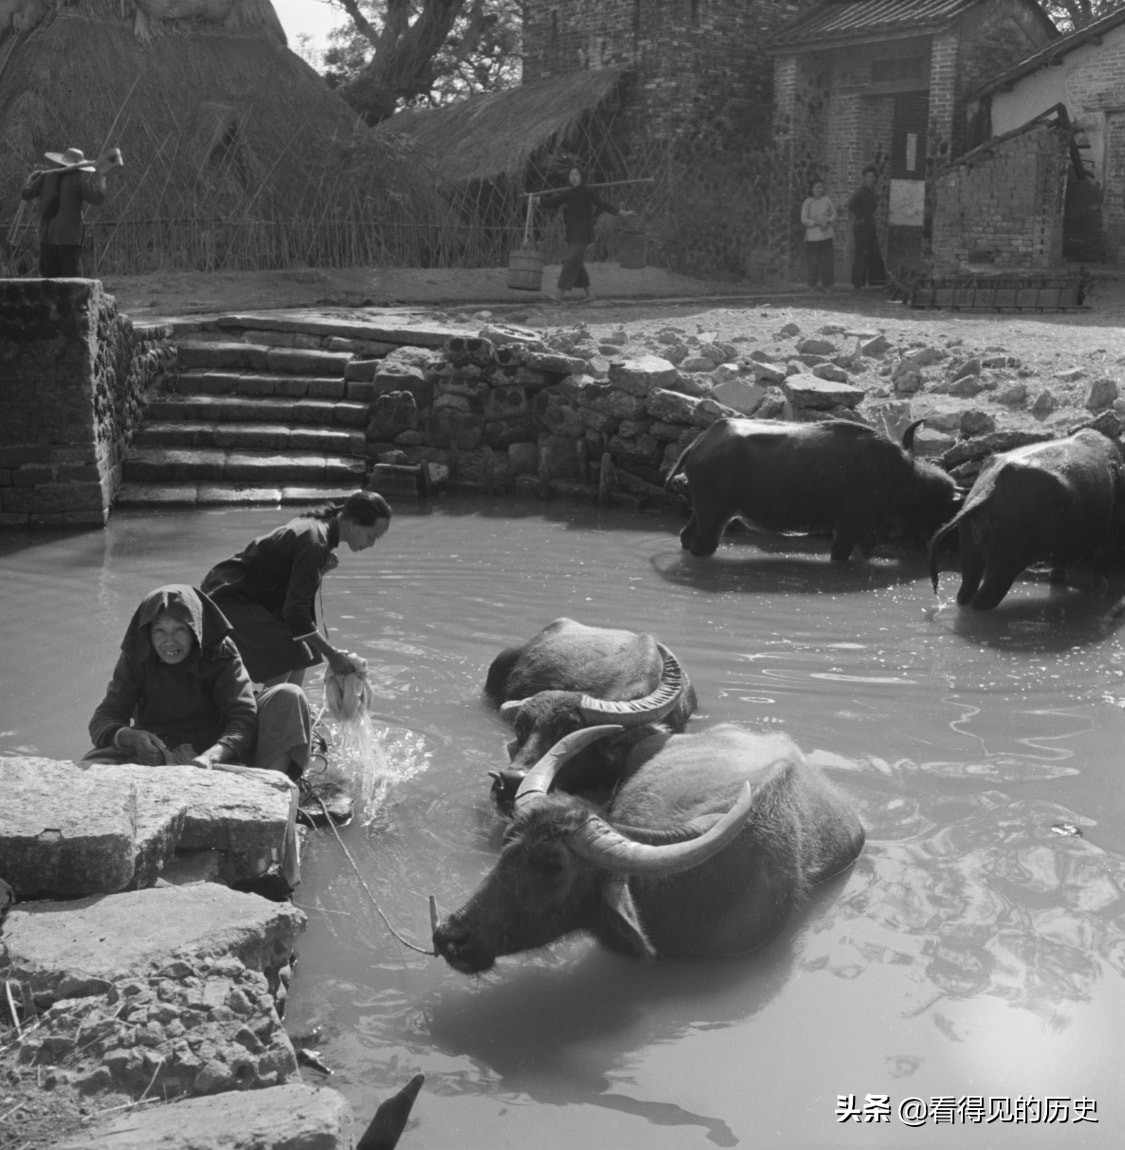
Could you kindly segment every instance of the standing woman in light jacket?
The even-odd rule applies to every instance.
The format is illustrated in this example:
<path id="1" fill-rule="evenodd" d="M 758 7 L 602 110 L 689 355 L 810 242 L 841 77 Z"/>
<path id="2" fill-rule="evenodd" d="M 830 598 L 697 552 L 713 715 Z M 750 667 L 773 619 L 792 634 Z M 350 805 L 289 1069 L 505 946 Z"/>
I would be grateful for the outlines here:
<path id="1" fill-rule="evenodd" d="M 801 210 L 801 222 L 805 229 L 805 245 L 808 286 L 813 290 L 819 285 L 826 291 L 834 285 L 834 254 L 833 245 L 836 208 L 826 193 L 824 181 L 817 178 L 811 186 L 810 194 L 803 202 Z"/>
<path id="2" fill-rule="evenodd" d="M 354 552 L 368 549 L 387 532 L 393 511 L 385 499 L 373 491 L 356 490 L 341 503 L 314 509 L 251 541 L 242 551 L 211 568 L 201 584 L 231 623 L 234 638 L 252 680 L 267 685 L 287 681 L 301 685 L 307 668 L 327 660 L 333 674 L 364 673 L 365 668 L 322 636 L 317 627 L 315 601 L 324 574 L 337 566 L 336 548 L 343 542 Z"/>
<path id="3" fill-rule="evenodd" d="M 532 201 L 547 209 L 562 209 L 567 247 L 558 278 L 556 299 L 565 299 L 567 292 L 574 288 L 582 289 L 587 300 L 593 299 L 588 272 L 584 263 L 586 249 L 593 240 L 595 223 L 598 215 L 602 213 L 629 218 L 633 213 L 619 209 L 586 186 L 583 172 L 577 167 L 572 167 L 568 174 L 568 187 L 557 191 L 532 196 Z"/>

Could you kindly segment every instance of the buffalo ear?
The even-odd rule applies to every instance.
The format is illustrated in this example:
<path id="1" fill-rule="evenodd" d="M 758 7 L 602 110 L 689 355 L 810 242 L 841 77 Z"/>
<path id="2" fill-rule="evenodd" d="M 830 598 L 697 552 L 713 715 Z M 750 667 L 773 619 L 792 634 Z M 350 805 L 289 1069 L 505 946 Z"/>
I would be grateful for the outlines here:
<path id="1" fill-rule="evenodd" d="M 657 958 L 656 952 L 646 935 L 642 926 L 625 876 L 611 876 L 602 885 L 602 901 L 598 934 L 601 941 L 613 950 L 635 958 L 650 960 Z"/>

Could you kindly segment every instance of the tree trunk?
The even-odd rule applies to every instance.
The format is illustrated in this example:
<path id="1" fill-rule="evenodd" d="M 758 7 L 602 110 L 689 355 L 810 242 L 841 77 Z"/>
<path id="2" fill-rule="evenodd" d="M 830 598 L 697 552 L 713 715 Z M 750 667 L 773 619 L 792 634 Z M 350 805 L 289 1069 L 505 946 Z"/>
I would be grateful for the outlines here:
<path id="1" fill-rule="evenodd" d="M 356 28 L 371 42 L 375 50 L 372 60 L 343 91 L 345 98 L 371 124 L 393 115 L 400 100 L 410 100 L 426 94 L 434 83 L 433 59 L 445 43 L 467 0 L 424 0 L 414 23 L 409 22 L 410 0 L 387 0 L 385 19 L 381 29 L 374 28 L 362 15 L 355 0 L 341 0 Z M 484 0 L 469 0 L 469 38 L 479 34 L 479 25 L 484 16 Z"/>

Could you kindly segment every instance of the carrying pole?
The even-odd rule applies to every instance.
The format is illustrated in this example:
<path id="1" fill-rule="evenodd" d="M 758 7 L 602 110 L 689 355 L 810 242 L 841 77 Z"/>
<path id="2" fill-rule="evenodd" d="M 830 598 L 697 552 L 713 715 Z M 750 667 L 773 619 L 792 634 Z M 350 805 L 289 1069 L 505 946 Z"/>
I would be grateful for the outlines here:
<path id="1" fill-rule="evenodd" d="M 608 182 L 584 184 L 581 186 L 592 188 L 606 188 L 638 184 L 655 183 L 655 178 L 638 178 L 634 179 L 622 180 Z M 547 193 L 542 191 L 538 192 L 527 192 L 521 193 L 521 197 L 540 196 Z"/>

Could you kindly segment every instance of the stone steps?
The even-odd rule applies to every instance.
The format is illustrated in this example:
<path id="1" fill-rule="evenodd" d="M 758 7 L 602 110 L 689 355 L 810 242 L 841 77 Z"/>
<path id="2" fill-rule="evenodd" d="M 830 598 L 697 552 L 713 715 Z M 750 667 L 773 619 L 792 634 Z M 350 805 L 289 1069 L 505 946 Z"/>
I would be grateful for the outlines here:
<path id="1" fill-rule="evenodd" d="M 186 448 L 138 447 L 130 452 L 124 463 L 123 479 L 133 482 L 232 482 L 258 486 L 284 483 L 322 484 L 334 481 L 354 486 L 365 477 L 366 461 L 364 457 L 316 452 L 276 452 L 261 450 L 227 450 L 220 448 Z"/>
<path id="2" fill-rule="evenodd" d="M 290 426 L 339 426 L 365 428 L 368 420 L 368 405 L 354 402 L 310 399 L 285 399 L 273 397 L 212 396 L 177 393 L 150 400 L 145 414 L 157 423 L 178 420 L 223 423 L 252 423 L 275 424 L 283 421 Z"/>
<path id="3" fill-rule="evenodd" d="M 332 378 L 285 375 L 266 373 L 200 369 L 178 372 L 168 380 L 168 390 L 174 394 L 246 397 L 310 398 L 337 401 L 358 397 L 348 395 L 348 385 L 343 377 Z M 359 398 L 367 399 L 366 393 Z"/>
<path id="4" fill-rule="evenodd" d="M 125 509 L 161 509 L 175 507 L 209 506 L 292 505 L 313 506 L 336 501 L 350 488 L 339 484 L 272 484 L 257 486 L 244 484 L 196 482 L 142 483 L 124 482 L 120 488 L 114 507 Z"/>
<path id="5" fill-rule="evenodd" d="M 177 370 L 166 378 L 164 391 L 148 399 L 143 426 L 137 431 L 122 466 L 122 484 L 115 505 L 129 508 L 325 502 L 364 484 L 367 473 L 366 436 L 373 384 L 344 377 L 354 353 L 235 340 L 229 326 L 220 332 L 187 333 L 178 346 Z"/>
<path id="6" fill-rule="evenodd" d="M 173 418 L 148 422 L 133 440 L 133 448 L 152 447 L 175 448 L 198 447 L 232 450 L 245 449 L 271 451 L 316 452 L 350 456 L 364 454 L 366 441 L 362 430 L 327 425 L 297 426 L 286 423 L 228 420 L 214 421 Z"/>

